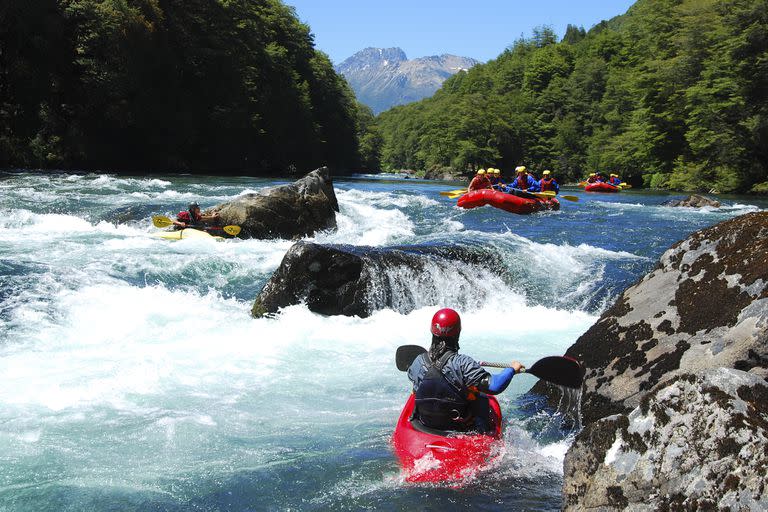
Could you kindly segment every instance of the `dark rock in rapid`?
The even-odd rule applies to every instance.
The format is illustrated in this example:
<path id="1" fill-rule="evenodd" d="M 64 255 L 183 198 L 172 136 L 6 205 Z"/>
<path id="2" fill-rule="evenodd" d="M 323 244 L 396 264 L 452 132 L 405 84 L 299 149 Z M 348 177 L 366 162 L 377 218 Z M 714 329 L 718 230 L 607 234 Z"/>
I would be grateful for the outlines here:
<path id="1" fill-rule="evenodd" d="M 292 184 L 273 187 L 254 193 L 244 194 L 233 200 L 215 207 L 205 213 L 219 212 L 222 225 L 237 225 L 241 227 L 240 238 L 284 238 L 288 239 L 309 236 L 318 231 L 337 228 L 335 214 L 339 209 L 332 182 L 327 168 L 324 167 L 311 172 Z"/>
<path id="2" fill-rule="evenodd" d="M 300 242 L 293 245 L 286 254 L 281 264 L 255 300 L 252 312 L 255 317 L 277 312 L 279 308 L 304 302 L 311 311 L 328 315 L 342 315 L 366 317 L 376 310 L 390 308 L 406 313 L 418 307 L 462 300 L 480 304 L 485 298 L 484 291 L 473 286 L 481 272 L 501 272 L 500 268 L 493 268 L 495 257 L 481 249 L 459 246 L 411 246 L 384 248 L 331 245 Z"/>
<path id="3" fill-rule="evenodd" d="M 768 484 L 765 473 L 768 462 L 768 386 L 759 376 L 737 370 L 720 368 L 689 374 L 683 374 L 657 387 L 642 399 L 640 405 L 627 414 L 610 416 L 588 426 L 579 434 L 568 452 L 564 464 L 564 510 L 768 510 Z"/>
<path id="4" fill-rule="evenodd" d="M 719 201 L 695 194 L 693 194 L 682 200 L 670 200 L 662 203 L 661 206 L 682 207 L 691 207 L 698 208 L 707 206 L 710 207 L 718 208 L 722 205 Z"/>
<path id="5" fill-rule="evenodd" d="M 681 374 L 719 367 L 733 368 L 753 373 L 761 378 L 768 378 L 768 211 L 741 216 L 695 233 L 685 240 L 677 243 L 664 253 L 655 269 L 625 291 L 597 322 L 568 349 L 565 354 L 583 362 L 587 369 L 581 406 L 585 425 L 612 414 L 625 413 L 638 405 L 645 394 L 657 384 Z M 548 390 L 545 384 L 537 384 L 532 391 L 546 395 Z"/>

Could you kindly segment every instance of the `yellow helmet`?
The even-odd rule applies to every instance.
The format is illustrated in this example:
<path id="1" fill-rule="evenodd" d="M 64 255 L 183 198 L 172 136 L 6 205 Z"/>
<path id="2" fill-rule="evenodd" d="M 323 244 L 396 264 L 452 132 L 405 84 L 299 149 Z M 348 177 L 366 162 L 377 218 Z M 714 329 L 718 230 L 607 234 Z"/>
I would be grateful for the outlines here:
<path id="1" fill-rule="evenodd" d="M 524 166 L 519 166 L 515 168 L 515 171 L 518 173 L 522 172 L 526 172 L 526 167 Z"/>
<path id="2" fill-rule="evenodd" d="M 493 171 L 494 175 L 500 175 L 501 173 L 502 172 L 498 169 L 494 168 Z"/>
<path id="3" fill-rule="evenodd" d="M 477 172 L 478 175 L 482 175 L 486 174 L 486 170 L 484 169 L 479 169 Z"/>
<path id="4" fill-rule="evenodd" d="M 590 173 L 589 176 L 591 177 L 592 176 L 596 176 L 596 173 Z"/>
<path id="5" fill-rule="evenodd" d="M 549 170 L 544 170 L 543 173 L 543 175 L 547 175 L 551 174 L 551 171 Z"/>
<path id="6" fill-rule="evenodd" d="M 610 174 L 610 177 L 618 177 L 618 175 L 616 174 L 612 174 L 614 173 Z"/>

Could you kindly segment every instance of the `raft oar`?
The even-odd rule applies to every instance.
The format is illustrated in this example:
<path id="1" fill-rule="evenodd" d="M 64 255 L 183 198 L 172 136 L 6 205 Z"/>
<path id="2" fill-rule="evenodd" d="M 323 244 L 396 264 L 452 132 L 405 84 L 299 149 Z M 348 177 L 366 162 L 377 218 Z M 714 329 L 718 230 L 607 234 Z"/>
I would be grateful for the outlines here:
<path id="1" fill-rule="evenodd" d="M 220 227 L 205 227 L 201 229 L 208 231 L 211 230 L 222 230 L 226 233 L 232 236 L 237 236 L 241 230 L 241 226 L 231 225 Z M 172 220 L 166 216 L 158 215 L 152 217 L 153 225 L 156 227 L 161 228 L 168 227 L 174 225 Z"/>
<path id="2" fill-rule="evenodd" d="M 457 190 L 446 191 L 442 191 L 441 190 L 440 195 L 449 196 L 462 195 L 467 192 L 467 189 L 455 189 Z"/>
<path id="3" fill-rule="evenodd" d="M 577 361 L 565 356 L 548 356 L 534 363 L 530 368 L 522 367 L 518 373 L 529 373 L 543 380 L 562 386 L 577 389 L 581 388 L 585 371 L 583 366 Z M 420 355 L 428 351 L 422 347 L 414 345 L 399 346 L 396 352 L 396 365 L 399 371 L 407 371 L 415 359 Z M 480 361 L 481 366 L 504 368 L 510 368 L 510 364 Z"/>

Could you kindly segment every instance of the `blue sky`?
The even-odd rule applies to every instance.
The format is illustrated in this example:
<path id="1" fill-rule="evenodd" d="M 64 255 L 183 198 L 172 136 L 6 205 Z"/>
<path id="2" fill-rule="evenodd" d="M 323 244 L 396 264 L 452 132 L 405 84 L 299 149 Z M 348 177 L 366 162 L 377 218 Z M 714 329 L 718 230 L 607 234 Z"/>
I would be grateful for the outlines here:
<path id="1" fill-rule="evenodd" d="M 508 46 L 522 35 L 529 37 L 536 26 L 550 25 L 561 38 L 568 23 L 588 29 L 600 21 L 625 13 L 635 0 L 424 0 L 282 0 L 295 8 L 299 19 L 309 25 L 314 36 L 316 48 L 328 54 L 334 63 L 338 64 L 356 52 L 367 47 L 401 47 L 410 59 L 445 53 L 469 57 L 484 61 L 495 58 Z"/>

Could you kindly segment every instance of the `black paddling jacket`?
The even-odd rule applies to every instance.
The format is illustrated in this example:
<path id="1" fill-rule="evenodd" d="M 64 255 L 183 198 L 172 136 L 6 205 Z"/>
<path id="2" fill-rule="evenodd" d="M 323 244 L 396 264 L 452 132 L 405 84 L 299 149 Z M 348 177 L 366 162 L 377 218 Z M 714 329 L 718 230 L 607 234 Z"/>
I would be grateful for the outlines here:
<path id="1" fill-rule="evenodd" d="M 462 430 L 470 419 L 469 402 L 474 399 L 482 381 L 491 375 L 469 356 L 449 351 L 437 361 L 433 363 L 427 354 L 420 354 L 408 369 L 408 377 L 413 383 L 416 405 L 415 414 L 422 423 L 429 427 L 445 430 Z"/>

